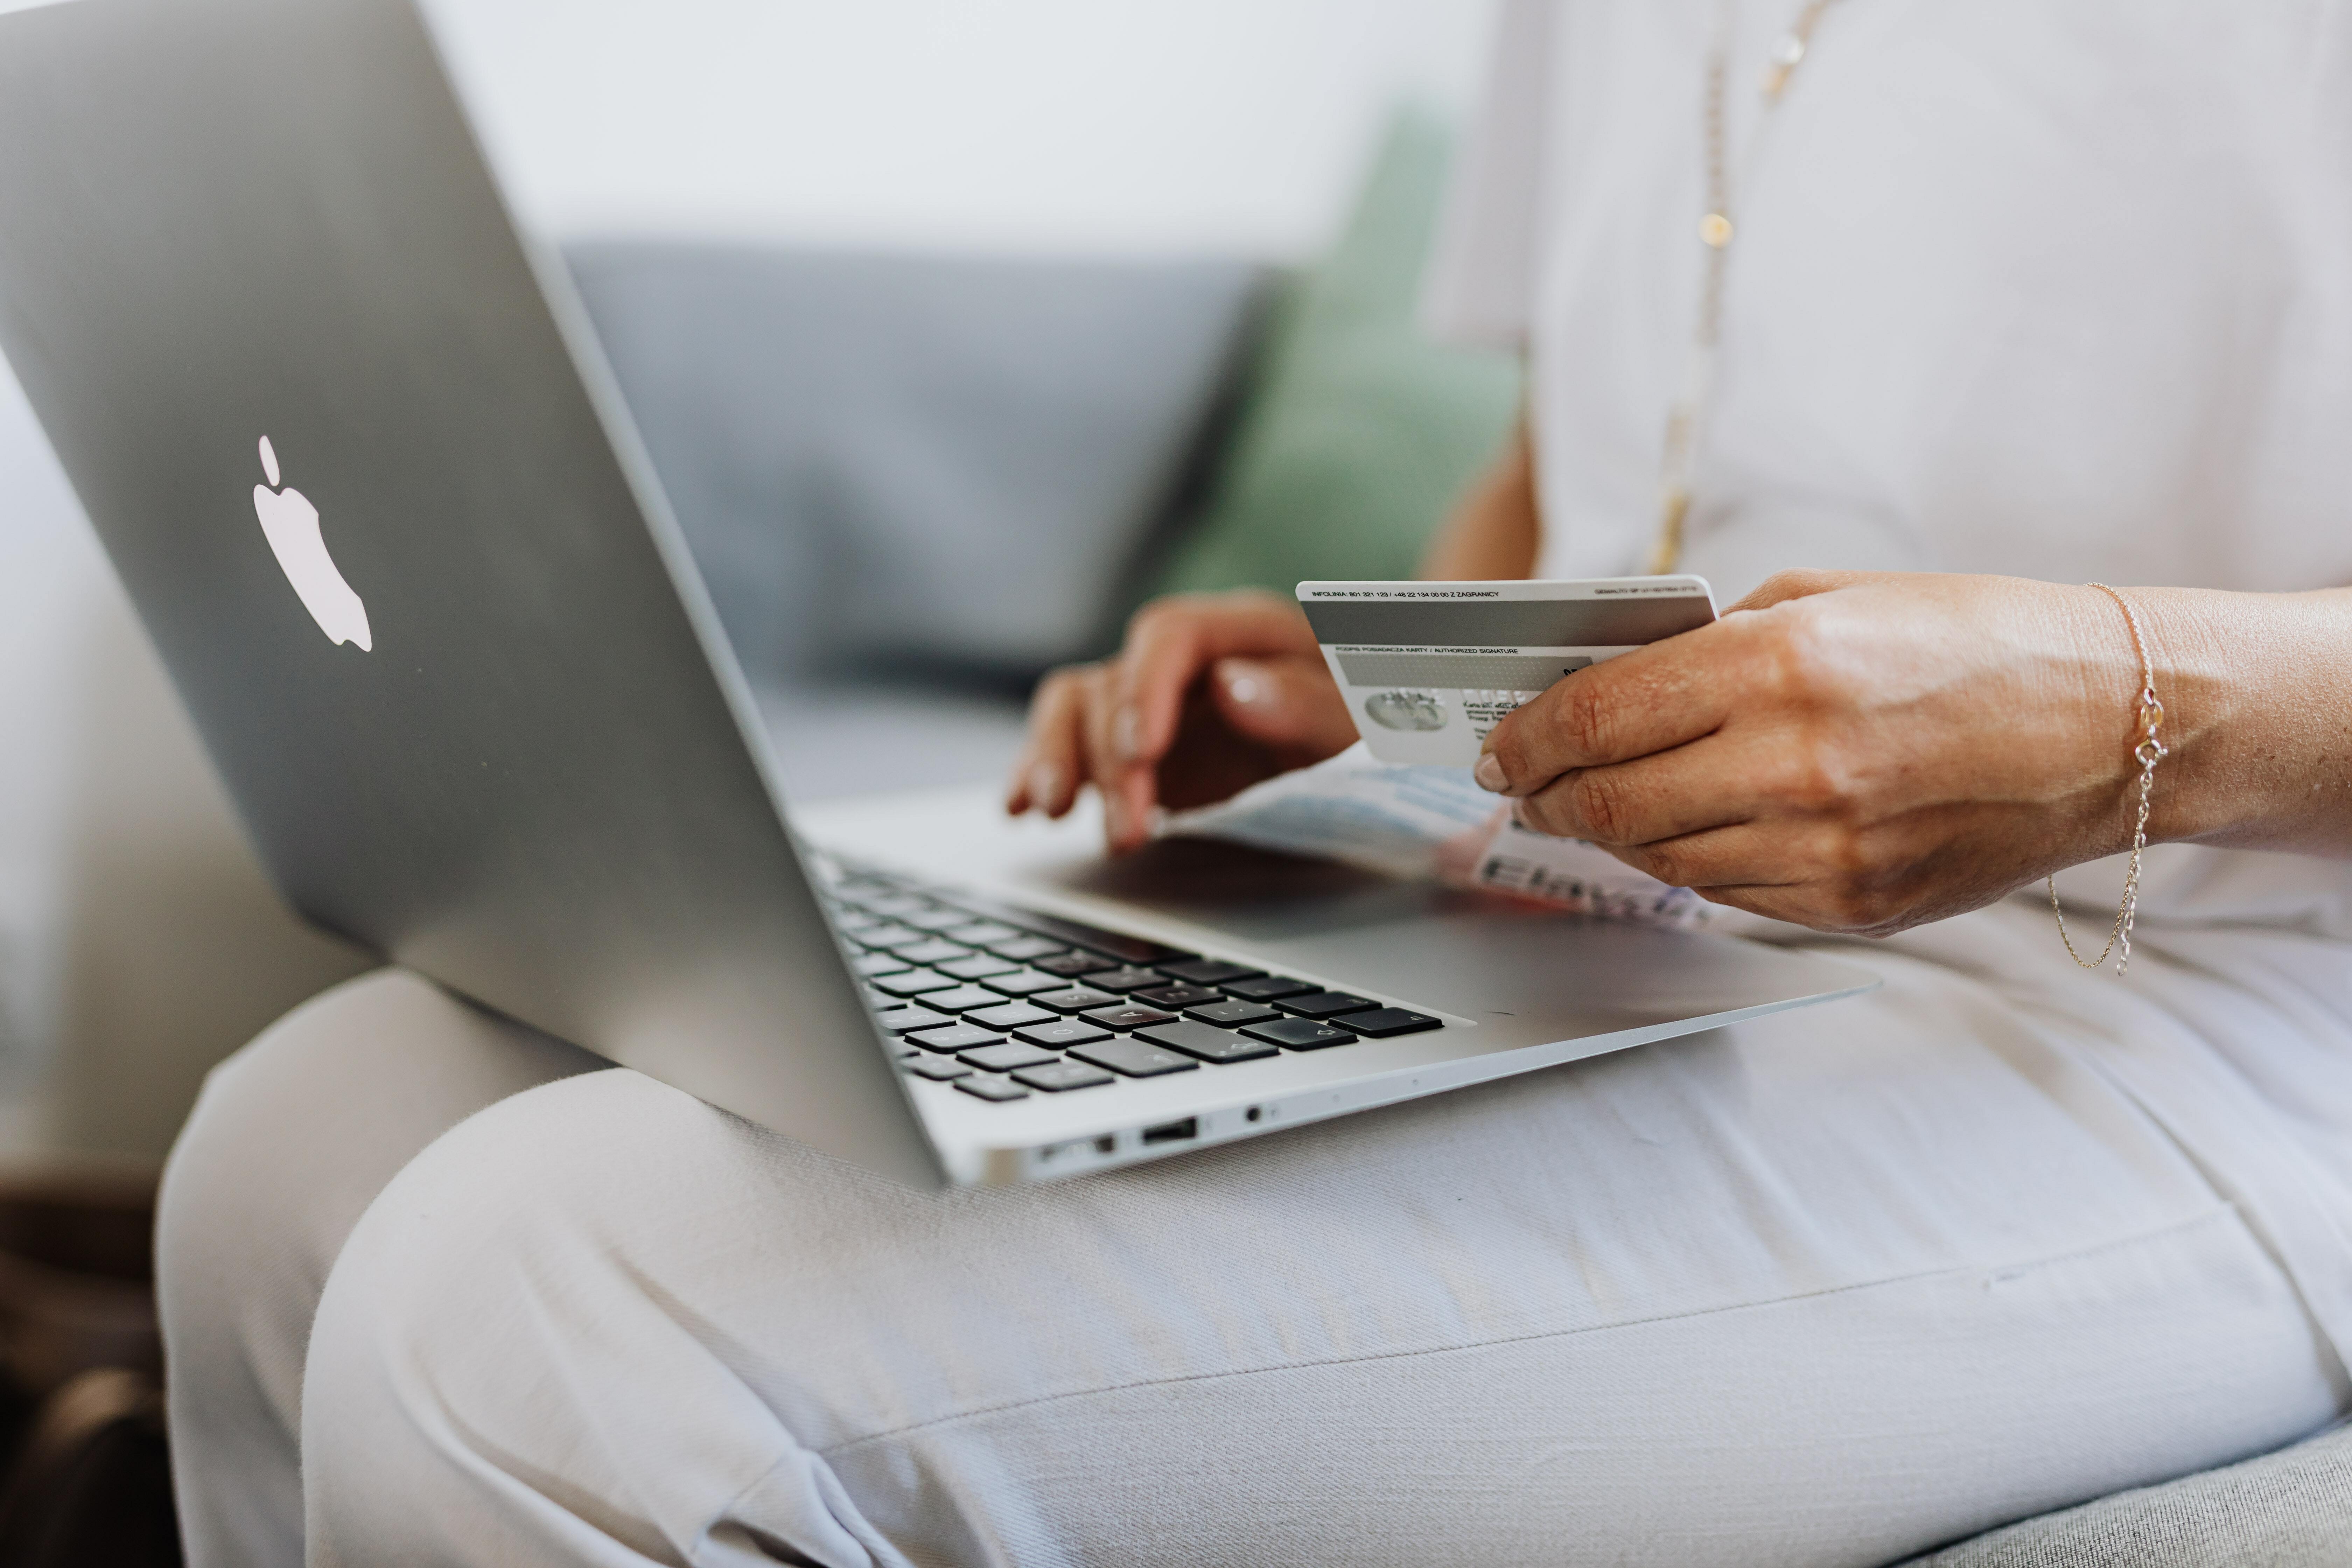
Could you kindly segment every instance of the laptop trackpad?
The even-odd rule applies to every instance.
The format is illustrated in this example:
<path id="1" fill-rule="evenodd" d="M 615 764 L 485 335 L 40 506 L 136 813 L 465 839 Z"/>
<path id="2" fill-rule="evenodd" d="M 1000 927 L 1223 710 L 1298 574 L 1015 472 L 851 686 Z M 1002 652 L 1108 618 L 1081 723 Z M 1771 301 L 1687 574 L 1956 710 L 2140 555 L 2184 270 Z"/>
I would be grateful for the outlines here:
<path id="1" fill-rule="evenodd" d="M 1103 899 L 1223 934 L 1265 963 L 1288 964 L 1350 988 L 1367 989 L 1474 1018 L 1518 1020 L 1554 1038 L 1663 1024 L 1811 993 L 1822 985 L 1812 958 L 1723 938 L 1577 916 L 1490 895 L 1467 893 L 1221 841 L 1176 837 L 1113 861 L 1092 855 L 1024 864 L 1019 880 L 1092 899 Z"/>

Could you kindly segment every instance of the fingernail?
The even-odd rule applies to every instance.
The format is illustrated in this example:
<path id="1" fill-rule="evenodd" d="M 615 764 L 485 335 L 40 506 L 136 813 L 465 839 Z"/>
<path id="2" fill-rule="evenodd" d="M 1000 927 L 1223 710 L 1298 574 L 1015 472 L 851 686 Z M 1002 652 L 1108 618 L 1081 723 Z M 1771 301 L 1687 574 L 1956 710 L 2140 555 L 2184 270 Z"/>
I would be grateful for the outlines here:
<path id="1" fill-rule="evenodd" d="M 1039 762 L 1033 766 L 1028 776 L 1028 791 L 1032 804 L 1041 809 L 1050 810 L 1059 802 L 1062 778 L 1058 766 L 1050 762 Z"/>
<path id="2" fill-rule="evenodd" d="M 1111 740 L 1114 751 L 1121 760 L 1133 760 L 1140 751 L 1140 720 L 1136 709 L 1130 705 L 1121 707 L 1113 717 Z"/>
<path id="3" fill-rule="evenodd" d="M 1253 673 L 1234 672 L 1228 675 L 1225 690 L 1232 700 L 1242 705 L 1255 705 L 1265 700 L 1268 695 L 1266 684 Z"/>
<path id="4" fill-rule="evenodd" d="M 1474 770 L 1474 780 L 1482 788 L 1494 793 L 1504 793 L 1507 787 L 1507 781 L 1501 763 L 1492 752 L 1481 755 Z"/>
<path id="5" fill-rule="evenodd" d="M 1128 812 L 1125 803 L 1116 791 L 1104 793 L 1103 806 L 1107 837 L 1115 843 L 1124 840 L 1128 835 Z"/>

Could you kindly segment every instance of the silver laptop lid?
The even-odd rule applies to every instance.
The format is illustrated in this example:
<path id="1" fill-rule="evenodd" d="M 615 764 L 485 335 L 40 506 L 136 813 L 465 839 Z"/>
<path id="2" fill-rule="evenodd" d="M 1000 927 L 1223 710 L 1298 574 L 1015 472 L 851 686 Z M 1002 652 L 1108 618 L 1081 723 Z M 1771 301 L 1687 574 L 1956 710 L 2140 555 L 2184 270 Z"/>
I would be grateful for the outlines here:
<path id="1" fill-rule="evenodd" d="M 565 283 L 520 240 L 409 0 L 82 0 L 0 17 L 0 340 L 279 887 L 303 913 L 493 1006 L 837 1154 L 920 1183 L 939 1180 L 938 1163 L 805 881 L 750 726 L 751 703 Z"/>

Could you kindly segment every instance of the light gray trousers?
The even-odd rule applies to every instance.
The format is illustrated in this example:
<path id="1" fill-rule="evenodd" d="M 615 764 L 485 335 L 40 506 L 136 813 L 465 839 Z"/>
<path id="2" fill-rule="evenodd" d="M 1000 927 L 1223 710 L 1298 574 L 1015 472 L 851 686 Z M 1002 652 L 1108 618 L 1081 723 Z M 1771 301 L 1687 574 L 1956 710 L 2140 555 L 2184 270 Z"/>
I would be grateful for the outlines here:
<path id="1" fill-rule="evenodd" d="M 358 980 L 299 1011 L 217 1071 L 172 1162 L 159 1239 L 178 1489 L 194 1563 L 1350 1563 L 1875 1564 L 2041 1510 L 2268 1449 L 2328 1422 L 2345 1404 L 2342 1370 L 2293 1266 L 2237 1192 L 2101 1066 L 2132 1010 L 2053 1008 L 1988 974 L 2034 974 L 2049 933 L 2005 907 L 1873 952 L 1882 993 L 1140 1169 L 1030 1189 L 917 1194 L 467 1008 L 397 971 Z M 2170 960 L 2144 942 L 2135 1007 L 2224 1004 L 2210 968 Z"/>

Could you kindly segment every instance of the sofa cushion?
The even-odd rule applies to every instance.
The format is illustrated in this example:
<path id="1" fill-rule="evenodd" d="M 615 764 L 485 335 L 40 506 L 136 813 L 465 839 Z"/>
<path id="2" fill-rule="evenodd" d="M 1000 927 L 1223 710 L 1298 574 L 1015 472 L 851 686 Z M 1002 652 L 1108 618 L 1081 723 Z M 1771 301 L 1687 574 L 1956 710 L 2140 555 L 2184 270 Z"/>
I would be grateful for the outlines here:
<path id="1" fill-rule="evenodd" d="M 570 264 L 620 384 L 740 657 L 755 678 L 928 662 L 1026 674 L 1091 649 L 1171 501 L 1255 331 L 1265 271 L 1247 262 L 1034 260 L 613 241 L 568 247 Z"/>
<path id="2" fill-rule="evenodd" d="M 2352 1426 L 2340 1424 L 2285 1449 L 2162 1485 L 2130 1490 L 2011 1526 L 1912 1561 L 1904 1568 L 2335 1568 L 2352 1560 Z"/>
<path id="3" fill-rule="evenodd" d="M 1443 202 L 1449 139 L 1436 121 L 1408 111 L 1394 121 L 1356 208 L 1328 258 L 1286 296 L 1225 468 L 1201 523 L 1174 552 L 1158 583 L 1161 592 L 1256 584 L 1286 592 L 1304 577 L 1393 579 L 1412 576 L 1431 532 L 1508 433 L 1520 394 L 1517 362 L 1507 353 L 1451 348 L 1432 342 L 1418 327 L 1419 288 Z"/>

